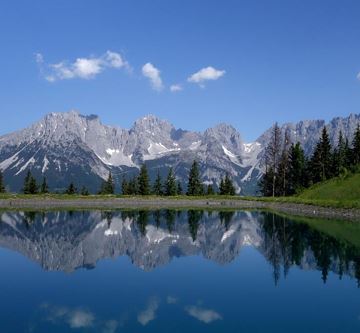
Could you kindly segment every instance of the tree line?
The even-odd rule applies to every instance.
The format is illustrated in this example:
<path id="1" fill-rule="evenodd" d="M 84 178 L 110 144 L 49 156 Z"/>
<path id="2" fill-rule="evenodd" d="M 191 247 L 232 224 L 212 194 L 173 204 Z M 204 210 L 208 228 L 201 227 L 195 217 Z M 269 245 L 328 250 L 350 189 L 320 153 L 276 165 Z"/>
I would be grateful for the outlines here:
<path id="1" fill-rule="evenodd" d="M 129 178 L 123 177 L 120 186 L 122 195 L 147 195 L 170 196 L 181 195 L 185 194 L 189 196 L 197 196 L 218 194 L 223 195 L 235 195 L 235 189 L 232 180 L 227 173 L 220 181 L 219 191 L 216 192 L 212 184 L 204 185 L 201 180 L 198 162 L 194 160 L 190 169 L 188 177 L 187 189 L 184 191 L 181 183 L 176 177 L 173 168 L 169 168 L 166 178 L 162 179 L 159 170 L 153 183 L 151 183 L 146 164 L 142 165 L 138 174 Z M 49 193 L 49 188 L 47 178 L 43 177 L 41 184 L 38 184 L 36 179 L 28 169 L 24 182 L 22 192 L 25 194 L 44 194 Z M 115 181 L 111 172 L 109 172 L 108 178 L 102 182 L 98 194 L 103 195 L 108 195 L 115 194 L 116 190 Z M 84 185 L 80 190 L 75 186 L 74 182 L 70 182 L 64 193 L 69 195 L 80 194 L 85 196 L 90 194 L 89 190 Z M 3 176 L 0 169 L 0 193 L 5 191 Z"/>
<path id="2" fill-rule="evenodd" d="M 316 183 L 351 172 L 356 172 L 360 163 L 360 124 L 357 127 L 350 143 L 340 130 L 337 143 L 334 147 L 331 145 L 328 133 L 326 127 L 323 127 L 320 138 L 316 144 L 311 156 L 307 157 L 301 144 L 298 142 L 294 144 L 290 142 L 288 130 L 282 136 L 280 128 L 277 123 L 273 127 L 269 143 L 265 150 L 265 172 L 259 183 L 260 191 L 263 196 L 284 196 L 296 194 Z"/>

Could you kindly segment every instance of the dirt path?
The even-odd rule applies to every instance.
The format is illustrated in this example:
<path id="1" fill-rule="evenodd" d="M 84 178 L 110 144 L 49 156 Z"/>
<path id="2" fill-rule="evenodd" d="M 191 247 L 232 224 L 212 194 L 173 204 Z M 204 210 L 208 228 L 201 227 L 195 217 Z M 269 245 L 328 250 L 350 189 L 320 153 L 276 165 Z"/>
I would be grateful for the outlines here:
<path id="1" fill-rule="evenodd" d="M 151 198 L 96 198 L 76 199 L 34 198 L 19 199 L 21 198 L 15 198 L 11 199 L 0 199 L 0 209 L 28 209 L 39 210 L 62 209 L 70 208 L 77 209 L 113 209 L 128 208 L 133 209 L 146 208 L 150 209 L 167 208 L 191 208 L 214 209 L 269 209 L 294 215 L 328 218 L 352 220 L 360 220 L 360 209 L 353 209 L 331 208 L 300 204 L 288 203 L 252 201 L 242 200 L 237 199 L 233 200 L 229 199 L 193 199 L 189 200 L 185 199 Z"/>

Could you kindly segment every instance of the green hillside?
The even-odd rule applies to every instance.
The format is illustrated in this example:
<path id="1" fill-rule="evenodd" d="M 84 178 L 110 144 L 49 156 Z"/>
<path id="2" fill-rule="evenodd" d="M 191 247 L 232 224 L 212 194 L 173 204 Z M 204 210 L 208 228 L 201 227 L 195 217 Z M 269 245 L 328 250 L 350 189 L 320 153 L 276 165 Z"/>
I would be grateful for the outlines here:
<path id="1" fill-rule="evenodd" d="M 356 206 L 360 205 L 360 172 L 355 174 L 350 174 L 344 177 L 340 177 L 332 179 L 322 183 L 317 184 L 299 194 L 297 197 L 306 200 L 317 200 L 332 201 L 336 201 L 344 203 L 349 203 L 353 202 L 355 207 Z"/>

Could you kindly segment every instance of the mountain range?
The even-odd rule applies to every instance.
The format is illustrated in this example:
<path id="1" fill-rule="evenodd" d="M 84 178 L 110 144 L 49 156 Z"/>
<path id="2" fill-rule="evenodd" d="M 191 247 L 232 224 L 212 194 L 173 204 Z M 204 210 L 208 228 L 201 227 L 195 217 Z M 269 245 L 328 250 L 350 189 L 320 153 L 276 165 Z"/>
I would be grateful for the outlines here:
<path id="1" fill-rule="evenodd" d="M 96 192 L 111 170 L 118 184 L 123 176 L 128 177 L 137 174 L 141 164 L 146 163 L 152 180 L 159 171 L 163 177 L 167 174 L 169 167 L 173 167 L 178 180 L 185 185 L 191 164 L 195 158 L 199 163 L 203 183 L 218 186 L 222 177 L 227 173 L 232 177 L 238 194 L 244 195 L 255 194 L 257 190 L 257 184 L 262 175 L 264 167 L 263 162 L 265 148 L 271 136 L 271 128 L 266 131 L 254 142 L 244 142 L 239 132 L 232 125 L 221 123 L 200 133 L 176 128 L 172 124 L 153 115 L 148 115 L 136 121 L 130 129 L 102 124 L 98 116 L 94 115 L 85 116 L 75 111 L 61 113 L 51 113 L 27 128 L 8 134 L 0 136 L 0 168 L 3 172 L 8 191 L 21 191 L 27 170 L 31 170 L 33 174 L 39 181 L 46 175 L 51 191 L 63 191 L 72 180 L 78 188 L 84 185 L 92 192 Z M 288 131 L 292 142 L 301 142 L 306 153 L 310 154 L 324 126 L 328 128 L 331 141 L 335 144 L 340 130 L 350 139 L 360 121 L 360 114 L 351 114 L 347 117 L 332 119 L 328 124 L 323 120 L 307 120 L 296 123 L 288 123 L 281 126 L 282 132 Z"/>

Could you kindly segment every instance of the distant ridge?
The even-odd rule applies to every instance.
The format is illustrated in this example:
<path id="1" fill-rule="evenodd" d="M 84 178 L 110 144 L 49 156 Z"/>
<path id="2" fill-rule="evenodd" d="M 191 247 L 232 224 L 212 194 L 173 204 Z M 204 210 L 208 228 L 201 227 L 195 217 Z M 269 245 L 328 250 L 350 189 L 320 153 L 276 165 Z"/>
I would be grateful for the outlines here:
<path id="1" fill-rule="evenodd" d="M 97 115 L 82 115 L 75 111 L 61 113 L 52 113 L 27 128 L 0 137 L 0 168 L 4 173 L 9 191 L 20 191 L 26 171 L 30 169 L 39 180 L 46 175 L 51 190 L 61 191 L 72 181 L 79 187 L 86 185 L 92 192 L 97 191 L 101 182 L 111 170 L 117 180 L 137 172 L 140 165 L 146 162 L 152 179 L 158 171 L 165 176 L 169 167 L 173 167 L 179 180 L 185 183 L 189 167 L 194 159 L 198 160 L 204 184 L 213 184 L 217 186 L 225 173 L 229 173 L 234 180 L 238 194 L 254 194 L 257 189 L 257 183 L 262 174 L 264 150 L 270 137 L 271 129 L 264 132 L 256 141 L 249 143 L 243 141 L 239 132 L 231 125 L 222 123 L 200 133 L 175 128 L 172 124 L 153 115 L 148 115 L 135 121 L 131 129 L 124 129 L 120 127 L 103 125 Z M 282 125 L 281 129 L 288 132 L 292 141 L 302 143 L 307 154 L 311 153 L 312 148 L 318 139 L 322 126 L 327 125 L 332 142 L 336 142 L 339 131 L 350 138 L 360 120 L 360 115 L 352 114 L 344 118 L 336 117 L 327 124 L 323 120 L 303 121 L 294 124 L 290 123 Z"/>

